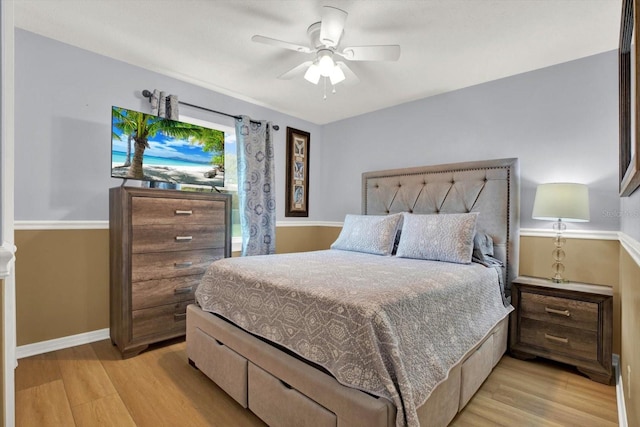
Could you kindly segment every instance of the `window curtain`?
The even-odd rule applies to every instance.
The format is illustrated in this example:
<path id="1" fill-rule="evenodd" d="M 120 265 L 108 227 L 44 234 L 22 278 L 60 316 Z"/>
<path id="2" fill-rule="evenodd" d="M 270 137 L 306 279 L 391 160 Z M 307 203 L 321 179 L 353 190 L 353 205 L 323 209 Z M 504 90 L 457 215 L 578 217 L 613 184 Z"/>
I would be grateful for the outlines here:
<path id="1" fill-rule="evenodd" d="M 150 99 L 152 114 L 161 117 L 173 120 L 179 120 L 179 113 L 178 106 L 179 104 L 177 95 L 167 95 L 162 91 L 154 90 Z"/>
<path id="2" fill-rule="evenodd" d="M 242 245 L 241 256 L 262 255 L 275 253 L 275 218 L 276 212 L 274 170 L 274 154 L 271 133 L 271 124 L 265 121 L 255 122 L 245 115 L 236 120 L 238 189 L 240 220 L 243 241 Z"/>

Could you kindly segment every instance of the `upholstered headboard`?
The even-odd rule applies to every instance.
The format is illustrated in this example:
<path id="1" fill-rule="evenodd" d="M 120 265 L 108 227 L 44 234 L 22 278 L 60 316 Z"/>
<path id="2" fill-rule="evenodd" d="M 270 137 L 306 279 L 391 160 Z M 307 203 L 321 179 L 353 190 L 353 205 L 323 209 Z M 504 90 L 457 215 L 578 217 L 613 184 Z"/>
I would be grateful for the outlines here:
<path id="1" fill-rule="evenodd" d="M 369 215 L 381 215 L 400 212 L 408 212 L 422 214 L 479 212 L 477 226 L 477 231 L 486 233 L 492 237 L 494 242 L 494 256 L 505 263 L 506 273 L 505 294 L 510 297 L 511 282 L 518 274 L 519 223 L 519 175 L 518 158 L 446 164 L 402 169 L 367 172 L 362 175 L 362 213 Z"/>

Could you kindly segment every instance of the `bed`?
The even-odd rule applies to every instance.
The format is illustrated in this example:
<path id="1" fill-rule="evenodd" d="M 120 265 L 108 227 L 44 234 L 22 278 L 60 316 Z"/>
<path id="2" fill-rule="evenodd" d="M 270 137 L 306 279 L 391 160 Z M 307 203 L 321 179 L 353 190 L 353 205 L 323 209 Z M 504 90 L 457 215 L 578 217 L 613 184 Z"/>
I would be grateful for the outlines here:
<path id="1" fill-rule="evenodd" d="M 347 216 L 343 230 L 331 250 L 306 253 L 227 259 L 216 262 L 208 269 L 197 291 L 198 304 L 187 307 L 187 354 L 190 362 L 215 382 L 242 406 L 249 409 L 270 426 L 446 426 L 472 397 L 506 350 L 511 280 L 517 275 L 518 239 L 518 159 L 501 159 L 364 173 L 362 177 L 362 215 Z M 438 255 L 417 253 L 416 230 L 455 230 L 466 243 Z M 468 249 L 469 234 L 491 238 L 492 254 L 499 266 L 446 259 Z M 358 229 L 374 223 L 383 249 L 389 245 L 388 235 L 396 235 L 396 217 L 403 228 L 391 251 L 398 249 L 395 255 L 358 250 Z"/>

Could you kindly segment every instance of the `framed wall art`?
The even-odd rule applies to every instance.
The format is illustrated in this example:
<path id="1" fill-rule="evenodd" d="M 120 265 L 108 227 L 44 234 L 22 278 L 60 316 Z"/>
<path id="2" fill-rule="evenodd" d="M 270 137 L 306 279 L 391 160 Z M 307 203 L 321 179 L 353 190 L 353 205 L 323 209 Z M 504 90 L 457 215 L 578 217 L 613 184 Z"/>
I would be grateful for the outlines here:
<path id="1" fill-rule="evenodd" d="M 620 196 L 630 196 L 640 185 L 640 137 L 638 131 L 639 122 L 638 115 L 640 111 L 638 103 L 640 95 L 637 76 L 639 71 L 638 64 L 638 46 L 636 22 L 639 12 L 634 0 L 623 0 L 621 22 L 619 46 L 619 106 L 620 120 L 619 145 L 619 188 Z"/>
<path id="2" fill-rule="evenodd" d="M 287 127 L 286 146 L 287 169 L 286 176 L 286 199 L 285 216 L 290 217 L 308 217 L 309 183 L 309 160 L 310 134 L 307 132 Z"/>

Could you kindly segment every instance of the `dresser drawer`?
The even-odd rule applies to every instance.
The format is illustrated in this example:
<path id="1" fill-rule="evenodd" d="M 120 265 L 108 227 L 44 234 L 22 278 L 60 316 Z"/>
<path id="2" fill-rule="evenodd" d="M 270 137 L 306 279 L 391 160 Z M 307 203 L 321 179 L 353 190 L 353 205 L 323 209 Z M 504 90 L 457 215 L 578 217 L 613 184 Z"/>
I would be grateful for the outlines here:
<path id="1" fill-rule="evenodd" d="M 525 318 L 591 331 L 598 331 L 598 304 L 590 302 L 566 298 L 527 292 L 522 292 L 520 304 L 520 316 Z"/>
<path id="2" fill-rule="evenodd" d="M 211 248 L 225 248 L 225 227 L 221 225 L 190 224 L 186 225 L 165 225 L 143 226 L 134 226 L 132 232 L 132 253 L 178 251 Z"/>
<path id="3" fill-rule="evenodd" d="M 132 255 L 132 281 L 137 282 L 155 279 L 162 279 L 196 275 L 202 275 L 213 261 L 224 257 L 224 248 L 212 248 L 214 249 L 168 252 L 136 253 Z"/>
<path id="4" fill-rule="evenodd" d="M 224 225 L 225 202 L 221 201 L 169 198 L 145 197 L 132 197 L 132 215 L 131 222 L 134 226 L 139 225 L 172 224 L 211 224 Z"/>
<path id="5" fill-rule="evenodd" d="M 177 303 L 132 311 L 132 340 L 141 340 L 147 337 L 153 337 L 155 341 L 159 340 L 159 336 L 165 339 L 176 336 L 184 335 L 186 330 L 186 307 L 195 301 L 191 300 Z"/>
<path id="6" fill-rule="evenodd" d="M 196 275 L 177 278 L 158 279 L 132 283 L 132 309 L 135 310 L 185 301 L 193 301 L 195 298 L 195 291 L 200 282 L 203 275 Z"/>
<path id="7" fill-rule="evenodd" d="M 574 359 L 598 361 L 598 335 L 596 331 L 589 331 L 582 329 L 568 327 L 554 323 L 545 322 L 526 318 L 521 318 L 520 327 L 520 342 L 529 345 L 552 351 L 557 354 L 561 354 Z"/>

